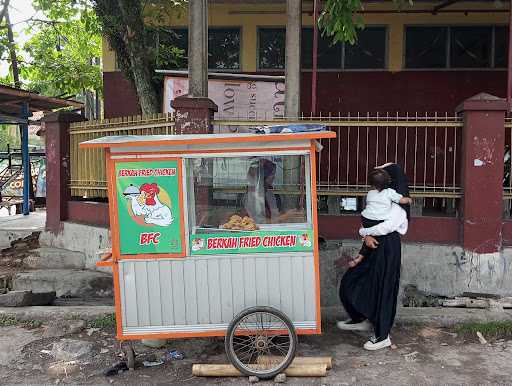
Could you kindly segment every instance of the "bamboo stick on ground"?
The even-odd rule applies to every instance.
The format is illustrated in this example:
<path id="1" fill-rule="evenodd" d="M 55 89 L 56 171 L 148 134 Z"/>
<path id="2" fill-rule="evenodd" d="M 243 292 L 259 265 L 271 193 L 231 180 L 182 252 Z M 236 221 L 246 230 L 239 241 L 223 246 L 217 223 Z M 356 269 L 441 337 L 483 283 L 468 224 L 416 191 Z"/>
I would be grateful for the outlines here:
<path id="1" fill-rule="evenodd" d="M 192 368 L 192 373 L 194 376 L 207 377 L 239 377 L 244 375 L 233 366 L 226 364 L 194 364 Z M 284 372 L 288 377 L 324 377 L 327 373 L 327 368 L 325 364 L 304 364 L 302 365 L 293 365 L 288 367 Z M 254 365 L 254 368 L 259 368 L 263 369 L 267 366 L 258 365 Z"/>
<path id="2" fill-rule="evenodd" d="M 332 369 L 332 357 L 295 357 L 290 366 L 310 365 L 317 364 L 325 364 L 327 370 Z M 277 356 L 261 356 L 256 360 L 260 364 L 277 363 L 281 363 L 284 358 Z"/>

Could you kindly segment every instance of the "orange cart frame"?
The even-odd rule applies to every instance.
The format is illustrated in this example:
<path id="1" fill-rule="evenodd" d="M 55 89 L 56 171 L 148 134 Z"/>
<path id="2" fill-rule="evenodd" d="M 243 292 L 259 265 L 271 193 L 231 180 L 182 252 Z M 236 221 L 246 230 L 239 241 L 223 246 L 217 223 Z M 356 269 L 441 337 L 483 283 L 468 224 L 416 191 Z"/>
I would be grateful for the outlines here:
<path id="1" fill-rule="evenodd" d="M 279 155 L 292 155 L 301 154 L 309 157 L 309 172 L 310 194 L 309 201 L 313 236 L 312 241 L 312 262 L 314 285 L 314 324 L 310 327 L 299 323 L 296 328 L 297 334 L 321 334 L 319 249 L 318 241 L 317 196 L 316 186 L 317 174 L 317 140 L 334 138 L 336 134 L 328 131 L 287 134 L 230 134 L 206 135 L 105 137 L 80 144 L 81 148 L 104 148 L 106 152 L 106 162 L 110 223 L 112 238 L 112 253 L 103 257 L 96 266 L 112 268 L 114 286 L 117 339 L 122 340 L 157 339 L 224 336 L 227 332 L 224 325 L 212 325 L 203 330 L 196 326 L 191 326 L 189 331 L 185 325 L 181 330 L 173 330 L 171 326 L 159 330 L 159 326 L 140 327 L 140 333 L 132 332 L 127 333 L 127 327 L 124 319 L 126 315 L 126 295 L 122 294 L 123 288 L 127 288 L 128 273 L 121 273 L 120 264 L 144 264 L 146 270 L 153 269 L 159 260 L 171 264 L 190 260 L 190 234 L 187 238 L 188 226 L 188 207 L 184 166 L 186 159 L 204 156 L 233 157 L 233 153 L 239 156 L 272 154 Z M 133 255 L 121 254 L 115 165 L 119 162 L 152 162 L 173 161 L 178 165 L 177 177 L 179 189 L 180 235 L 182 252 L 178 253 L 146 253 Z M 147 278 L 148 286 L 152 284 Z M 129 269 L 137 270 L 138 266 Z"/>

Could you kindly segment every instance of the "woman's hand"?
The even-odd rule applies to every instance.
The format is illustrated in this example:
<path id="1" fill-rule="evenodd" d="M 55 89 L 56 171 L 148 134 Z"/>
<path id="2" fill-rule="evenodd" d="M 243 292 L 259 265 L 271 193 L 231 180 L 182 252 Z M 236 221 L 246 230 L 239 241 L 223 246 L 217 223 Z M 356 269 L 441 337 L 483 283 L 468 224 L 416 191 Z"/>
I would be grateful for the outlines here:
<path id="1" fill-rule="evenodd" d="M 363 237 L 363 240 L 366 246 L 370 248 L 375 249 L 378 247 L 379 243 L 373 236 L 368 236 L 370 235 Z"/>
<path id="2" fill-rule="evenodd" d="M 299 222 L 303 221 L 304 217 L 304 211 L 303 211 L 296 209 L 291 209 L 286 212 L 280 215 L 279 216 L 276 221 L 273 222 L 277 223 L 289 221 L 294 222 Z"/>

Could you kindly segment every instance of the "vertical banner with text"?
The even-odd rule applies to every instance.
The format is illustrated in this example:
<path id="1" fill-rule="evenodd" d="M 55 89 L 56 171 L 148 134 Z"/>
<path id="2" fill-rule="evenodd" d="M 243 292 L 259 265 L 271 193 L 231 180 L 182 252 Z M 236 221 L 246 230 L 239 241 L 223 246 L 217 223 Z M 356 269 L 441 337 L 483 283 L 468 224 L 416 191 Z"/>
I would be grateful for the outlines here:
<path id="1" fill-rule="evenodd" d="M 179 159 L 166 160 L 135 162 L 117 162 L 115 166 L 120 250 L 121 255 L 152 254 L 179 255 L 183 253 L 182 237 L 183 229 L 181 222 L 182 218 L 180 204 L 180 178 Z"/>

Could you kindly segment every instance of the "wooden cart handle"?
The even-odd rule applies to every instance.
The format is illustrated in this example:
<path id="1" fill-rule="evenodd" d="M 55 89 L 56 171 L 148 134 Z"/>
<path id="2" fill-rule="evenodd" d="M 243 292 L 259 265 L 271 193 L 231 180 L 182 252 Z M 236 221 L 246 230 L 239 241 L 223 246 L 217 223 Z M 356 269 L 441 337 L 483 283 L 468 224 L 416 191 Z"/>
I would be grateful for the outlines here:
<path id="1" fill-rule="evenodd" d="M 100 261 L 96 262 L 96 266 L 98 267 L 113 266 L 112 253 L 113 252 L 109 252 L 101 255 L 100 256 Z"/>

